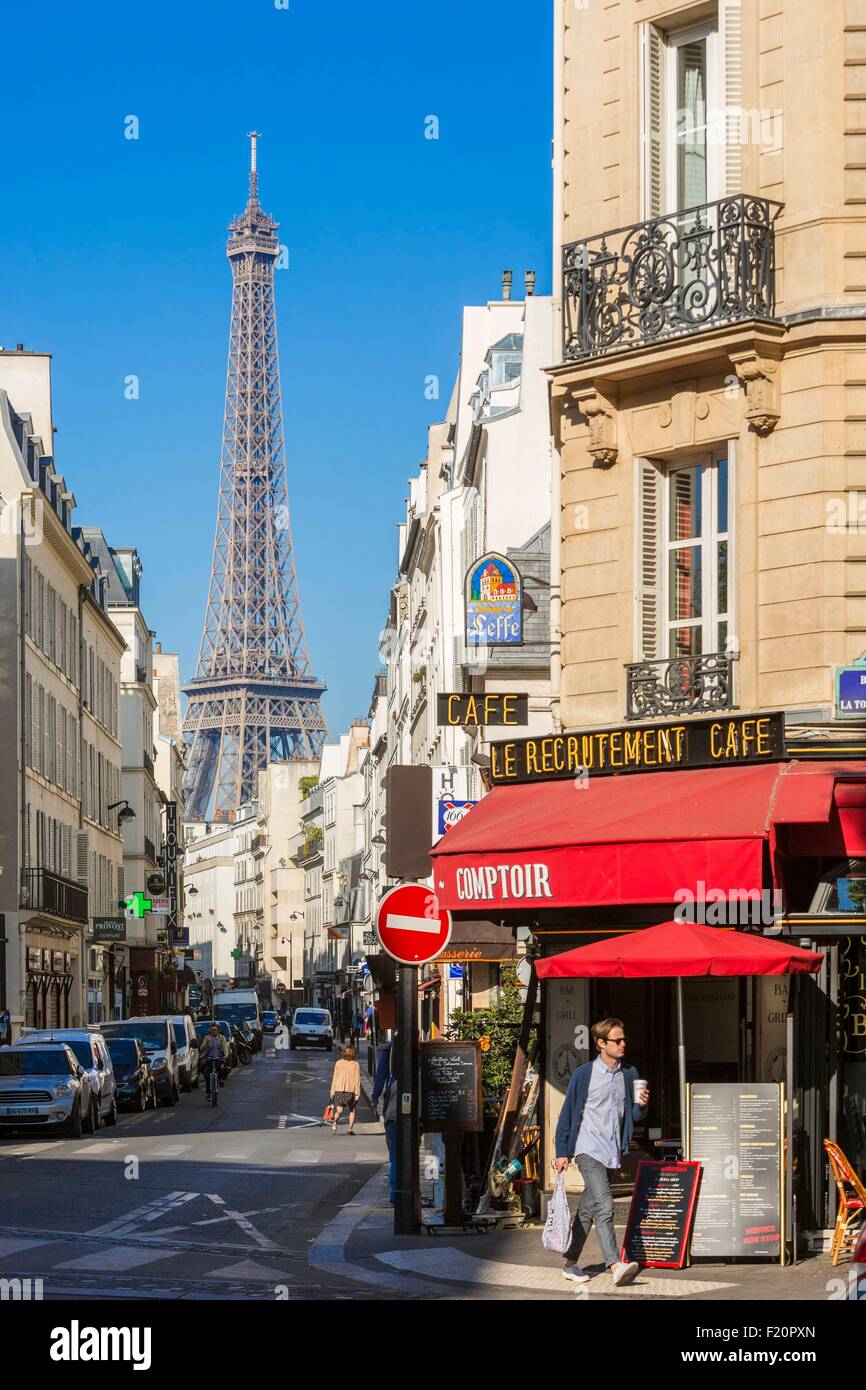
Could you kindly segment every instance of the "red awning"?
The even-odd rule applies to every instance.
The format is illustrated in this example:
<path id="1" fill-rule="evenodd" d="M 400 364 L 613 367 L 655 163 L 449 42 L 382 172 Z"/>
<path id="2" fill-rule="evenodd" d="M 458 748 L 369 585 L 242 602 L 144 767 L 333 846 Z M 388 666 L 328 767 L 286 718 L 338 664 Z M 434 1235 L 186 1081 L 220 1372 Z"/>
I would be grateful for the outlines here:
<path id="1" fill-rule="evenodd" d="M 764 887 L 764 844 L 774 849 L 776 826 L 826 825 L 839 815 L 834 798 L 838 781 L 859 776 L 866 786 L 866 765 L 845 763 L 780 763 L 591 778 L 582 787 L 569 779 L 495 788 L 432 848 L 436 892 L 442 907 L 465 912 L 491 908 L 542 908 L 675 902 L 678 891 L 688 889 L 700 900 L 704 889 L 752 891 Z M 859 807 L 847 817 L 866 844 L 866 799 L 861 791 Z"/>

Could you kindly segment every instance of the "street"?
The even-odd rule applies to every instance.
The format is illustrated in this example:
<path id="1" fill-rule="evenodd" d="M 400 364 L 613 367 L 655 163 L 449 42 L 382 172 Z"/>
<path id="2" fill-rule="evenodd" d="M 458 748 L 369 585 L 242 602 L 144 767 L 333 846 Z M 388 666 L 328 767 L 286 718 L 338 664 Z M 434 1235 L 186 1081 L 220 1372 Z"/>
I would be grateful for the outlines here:
<path id="1" fill-rule="evenodd" d="M 365 1296 L 358 1287 L 325 1277 L 308 1263 L 307 1252 L 313 1239 L 379 1168 L 387 1154 L 382 1129 L 361 1099 L 357 1138 L 348 1139 L 344 1120 L 336 1137 L 318 1122 L 327 1097 L 334 1057 L 329 1053 L 285 1050 L 233 1071 L 214 1111 L 207 1103 L 203 1085 L 183 1097 L 178 1107 L 121 1115 L 117 1127 L 80 1140 L 17 1135 L 0 1139 L 0 1186 L 3 1196 L 0 1230 L 0 1279 L 43 1279 L 43 1298 L 270 1299 Z"/>

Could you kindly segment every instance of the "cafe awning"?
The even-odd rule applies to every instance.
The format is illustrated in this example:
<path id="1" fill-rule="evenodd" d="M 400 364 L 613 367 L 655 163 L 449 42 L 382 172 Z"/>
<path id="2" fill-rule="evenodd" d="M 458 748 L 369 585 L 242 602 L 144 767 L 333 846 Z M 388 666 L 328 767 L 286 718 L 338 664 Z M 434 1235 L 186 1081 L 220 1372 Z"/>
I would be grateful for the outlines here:
<path id="1" fill-rule="evenodd" d="M 812 853 L 863 852 L 849 847 L 866 843 L 866 764 L 793 761 L 590 778 L 583 785 L 573 781 L 547 781 L 495 788 L 433 847 L 434 881 L 441 905 L 457 912 L 518 909 L 675 902 L 678 891 L 689 889 L 700 900 L 702 887 L 727 892 L 760 890 L 765 885 L 765 855 L 776 853 L 780 827 L 822 826 L 822 848 Z"/>

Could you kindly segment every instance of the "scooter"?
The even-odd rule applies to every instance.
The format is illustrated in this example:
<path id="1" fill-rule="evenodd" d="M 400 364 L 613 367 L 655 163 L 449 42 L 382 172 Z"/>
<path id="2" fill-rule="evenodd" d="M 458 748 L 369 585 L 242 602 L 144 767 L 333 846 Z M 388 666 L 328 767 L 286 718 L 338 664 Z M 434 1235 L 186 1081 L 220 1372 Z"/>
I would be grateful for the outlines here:
<path id="1" fill-rule="evenodd" d="M 252 1048 L 244 1032 L 236 1025 L 232 1025 L 232 1033 L 234 1038 L 236 1051 L 239 1062 L 243 1065 L 250 1065 L 252 1061 Z"/>

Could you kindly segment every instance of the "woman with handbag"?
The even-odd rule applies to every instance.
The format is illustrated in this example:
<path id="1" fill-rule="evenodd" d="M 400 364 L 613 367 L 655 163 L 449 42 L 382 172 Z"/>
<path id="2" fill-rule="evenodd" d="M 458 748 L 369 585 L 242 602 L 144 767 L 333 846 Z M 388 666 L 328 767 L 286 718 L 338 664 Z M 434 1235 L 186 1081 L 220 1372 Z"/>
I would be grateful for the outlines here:
<path id="1" fill-rule="evenodd" d="M 357 1102 L 361 1094 L 361 1073 L 354 1046 L 347 1046 L 342 1049 L 342 1055 L 335 1065 L 331 1085 L 331 1093 L 334 1112 L 331 1132 L 336 1135 L 338 1123 L 344 1108 L 348 1108 L 348 1134 L 353 1137 Z"/>

